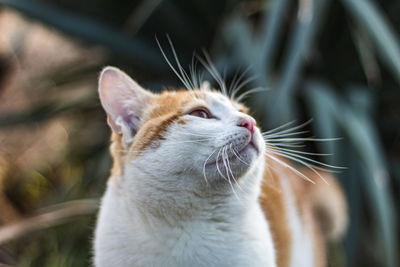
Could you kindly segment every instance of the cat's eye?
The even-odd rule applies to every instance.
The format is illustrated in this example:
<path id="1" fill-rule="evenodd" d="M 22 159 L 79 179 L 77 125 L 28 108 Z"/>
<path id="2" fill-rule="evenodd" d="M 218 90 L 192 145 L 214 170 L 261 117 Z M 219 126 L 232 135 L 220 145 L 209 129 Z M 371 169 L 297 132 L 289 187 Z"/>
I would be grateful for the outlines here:
<path id="1" fill-rule="evenodd" d="M 193 110 L 187 114 L 189 114 L 189 115 L 198 117 L 206 119 L 211 118 L 211 116 L 208 110 L 204 108 L 198 108 L 194 110 Z"/>

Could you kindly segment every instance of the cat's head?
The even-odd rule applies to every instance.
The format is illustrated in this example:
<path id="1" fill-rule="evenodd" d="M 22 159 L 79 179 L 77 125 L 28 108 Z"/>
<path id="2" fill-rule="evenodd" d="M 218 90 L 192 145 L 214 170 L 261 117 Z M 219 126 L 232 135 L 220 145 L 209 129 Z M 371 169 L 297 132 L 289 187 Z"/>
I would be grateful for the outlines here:
<path id="1" fill-rule="evenodd" d="M 246 174 L 255 170 L 254 166 L 261 164 L 264 151 L 264 141 L 254 119 L 248 114 L 245 106 L 214 90 L 210 90 L 205 82 L 201 88 L 194 90 L 173 90 L 155 94 L 144 89 L 123 72 L 113 67 L 107 67 L 102 72 L 99 81 L 99 92 L 102 105 L 107 114 L 109 124 L 113 131 L 113 144 L 111 148 L 114 159 L 113 176 L 119 176 L 125 179 L 146 179 L 141 182 L 151 185 L 164 186 L 171 190 L 183 190 L 211 188 L 225 184 L 231 186 L 236 186 Z"/>

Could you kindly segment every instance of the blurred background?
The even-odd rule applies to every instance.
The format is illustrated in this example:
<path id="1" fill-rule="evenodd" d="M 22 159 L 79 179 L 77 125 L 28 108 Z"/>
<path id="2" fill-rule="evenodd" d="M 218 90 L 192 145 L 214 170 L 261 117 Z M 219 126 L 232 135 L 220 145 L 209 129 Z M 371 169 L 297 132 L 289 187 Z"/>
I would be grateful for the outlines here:
<path id="1" fill-rule="evenodd" d="M 399 231 L 398 216 L 400 191 L 400 0 L 265 0 L 191 0 L 122 0 L 118 1 L 104 0 L 0 0 L 0 266 L 89 266 L 91 262 L 91 243 L 99 197 L 104 191 L 111 161 L 108 151 L 110 133 L 97 96 L 97 76 L 104 65 L 114 65 L 124 70 L 145 87 L 157 92 L 164 87 L 183 86 L 165 62 L 155 40 L 156 35 L 168 56 L 172 59 L 172 51 L 167 42 L 166 33 L 171 37 L 183 67 L 188 70 L 194 53 L 205 49 L 227 81 L 244 72 L 243 79 L 250 81 L 243 87 L 242 92 L 258 87 L 266 88 L 245 98 L 264 130 L 295 120 L 298 125 L 312 118 L 313 122 L 306 126 L 310 136 L 321 138 L 342 137 L 340 141 L 307 143 L 303 151 L 334 154 L 332 156 L 314 159 L 348 168 L 336 175 L 346 192 L 349 203 L 350 227 L 342 243 L 329 245 L 329 266 L 399 266 Z"/>

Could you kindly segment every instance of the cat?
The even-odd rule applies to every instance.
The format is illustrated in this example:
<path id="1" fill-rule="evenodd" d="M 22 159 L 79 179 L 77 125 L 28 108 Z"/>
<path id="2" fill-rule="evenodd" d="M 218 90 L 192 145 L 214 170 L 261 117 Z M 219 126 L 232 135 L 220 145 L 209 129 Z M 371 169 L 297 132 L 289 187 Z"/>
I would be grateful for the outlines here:
<path id="1" fill-rule="evenodd" d="M 294 266 L 298 267 L 325 266 L 326 260 L 324 245 L 325 239 L 337 239 L 344 233 L 347 222 L 345 198 L 340 187 L 328 173 L 293 168 L 291 163 L 273 152 L 273 146 L 266 141 L 247 107 L 218 91 L 211 89 L 207 82 L 193 90 L 168 90 L 155 94 L 143 88 L 122 71 L 113 67 L 106 67 L 99 77 L 99 96 L 112 132 L 110 151 L 114 161 L 106 191 L 102 200 L 94 237 L 94 265 L 98 267 L 109 266 L 277 266 Z M 278 135 L 286 132 L 275 129 L 269 136 Z M 306 181 L 298 176 L 310 178 L 314 183 Z"/>

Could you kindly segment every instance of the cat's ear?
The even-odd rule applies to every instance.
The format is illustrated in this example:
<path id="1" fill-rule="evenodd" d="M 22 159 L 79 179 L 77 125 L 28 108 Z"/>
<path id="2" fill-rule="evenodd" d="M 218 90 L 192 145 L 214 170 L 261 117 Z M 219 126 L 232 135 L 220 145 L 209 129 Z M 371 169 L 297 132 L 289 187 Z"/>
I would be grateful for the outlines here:
<path id="1" fill-rule="evenodd" d="M 123 135 L 124 139 L 130 139 L 134 136 L 138 129 L 141 117 L 144 109 L 152 97 L 152 93 L 144 89 L 134 81 L 126 74 L 120 70 L 114 67 L 106 67 L 101 73 L 99 80 L 99 87 L 98 87 L 101 103 L 107 114 L 108 119 L 108 123 L 114 132 Z"/>

